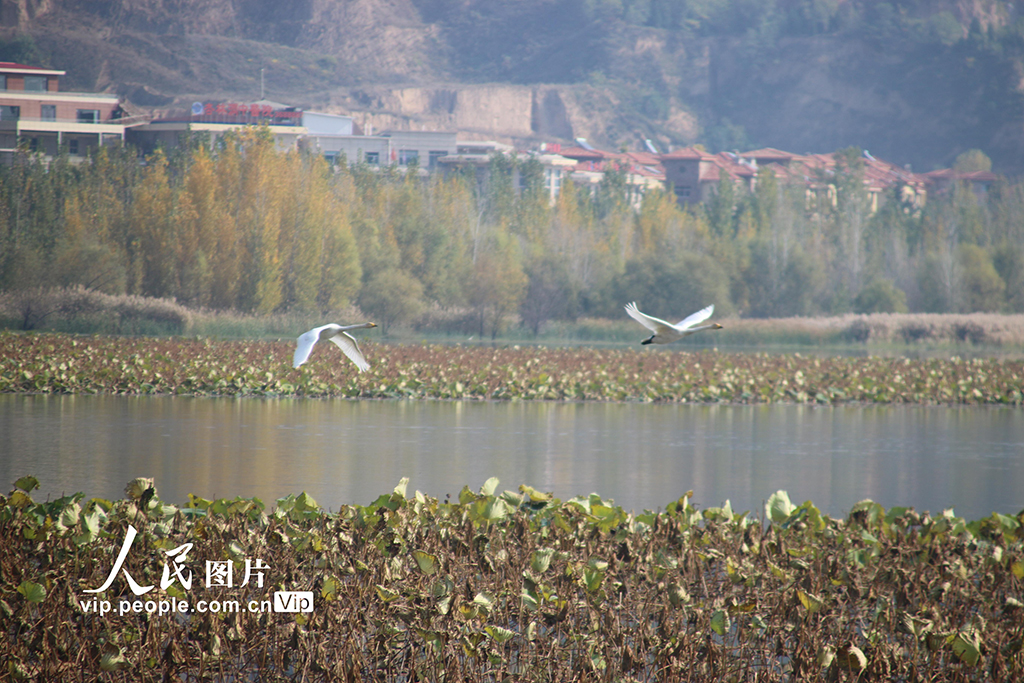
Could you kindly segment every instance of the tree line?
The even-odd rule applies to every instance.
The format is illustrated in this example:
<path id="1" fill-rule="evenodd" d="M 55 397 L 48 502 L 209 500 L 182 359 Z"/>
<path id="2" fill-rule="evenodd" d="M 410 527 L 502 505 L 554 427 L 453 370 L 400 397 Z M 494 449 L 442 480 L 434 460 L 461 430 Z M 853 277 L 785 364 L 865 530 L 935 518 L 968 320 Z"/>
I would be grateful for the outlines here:
<path id="1" fill-rule="evenodd" d="M 706 204 L 681 208 L 670 191 L 651 191 L 635 202 L 622 171 L 610 171 L 594 191 L 565 181 L 553 206 L 543 185 L 543 167 L 532 157 L 493 156 L 483 182 L 471 171 L 421 178 L 414 169 L 328 163 L 321 157 L 297 151 L 278 152 L 267 129 L 249 129 L 211 141 L 198 135 L 169 153 L 158 151 L 141 162 L 131 148 L 103 147 L 77 166 L 62 156 L 47 162 L 26 153 L 0 170 L 0 286 L 5 290 L 81 286 L 109 293 L 171 298 L 190 307 L 261 314 L 289 311 L 328 313 L 355 304 L 385 329 L 412 322 L 429 309 L 459 313 L 472 330 L 493 336 L 515 318 L 536 334 L 547 321 L 622 316 L 622 304 L 635 300 L 651 314 L 675 319 L 713 302 L 720 314 L 765 317 L 887 311 L 967 312 L 984 311 L 1024 312 L 1024 184 L 1000 180 L 981 199 L 965 184 L 931 197 L 922 210 L 904 201 L 897 186 L 872 213 L 858 149 L 836 152 L 835 201 L 814 201 L 802 186 L 783 185 L 764 167 L 752 192 L 723 180 Z M 966 155 L 962 164 L 986 162 Z"/>

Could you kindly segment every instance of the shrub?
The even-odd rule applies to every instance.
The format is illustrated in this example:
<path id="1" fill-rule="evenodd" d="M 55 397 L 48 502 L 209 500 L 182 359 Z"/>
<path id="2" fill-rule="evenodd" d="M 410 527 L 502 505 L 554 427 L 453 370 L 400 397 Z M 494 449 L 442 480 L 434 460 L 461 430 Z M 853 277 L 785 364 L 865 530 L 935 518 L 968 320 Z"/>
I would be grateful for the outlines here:
<path id="1" fill-rule="evenodd" d="M 875 279 L 862 289 L 854 300 L 854 311 L 861 314 L 874 313 L 907 313 L 906 297 L 905 293 L 894 285 L 891 281 L 883 279 Z"/>
<path id="2" fill-rule="evenodd" d="M 1005 304 L 1008 311 L 1016 313 L 1024 312 L 1024 251 L 1019 246 L 1007 244 L 999 247 L 994 252 L 992 260 L 995 269 L 1005 284 Z"/>
<path id="3" fill-rule="evenodd" d="M 0 316 L 8 319 L 13 326 L 23 330 L 41 329 L 112 334 L 185 334 L 191 329 L 192 313 L 186 308 L 169 299 L 161 299 L 132 295 L 111 295 L 78 286 L 69 288 L 41 288 L 8 292 L 0 297 Z"/>
<path id="4" fill-rule="evenodd" d="M 933 337 L 934 330 L 931 325 L 918 322 L 908 322 L 899 328 L 899 333 L 907 343 L 919 342 Z"/>
<path id="5" fill-rule="evenodd" d="M 423 286 L 416 278 L 397 269 L 387 269 L 373 275 L 362 288 L 359 300 L 360 307 L 366 314 L 379 320 L 383 334 L 387 335 L 396 322 L 410 322 L 423 310 Z"/>
<path id="6" fill-rule="evenodd" d="M 962 302 L 960 306 L 961 312 L 980 312 L 999 311 L 1003 306 L 1006 286 L 993 264 L 992 260 L 984 249 L 975 245 L 964 244 L 958 249 L 958 261 L 962 270 L 961 279 Z"/>
<path id="7" fill-rule="evenodd" d="M 953 269 L 949 261 L 933 254 L 927 258 L 918 274 L 918 285 L 920 292 L 920 309 L 925 312 L 932 313 L 944 313 L 952 310 L 952 287 Z"/>

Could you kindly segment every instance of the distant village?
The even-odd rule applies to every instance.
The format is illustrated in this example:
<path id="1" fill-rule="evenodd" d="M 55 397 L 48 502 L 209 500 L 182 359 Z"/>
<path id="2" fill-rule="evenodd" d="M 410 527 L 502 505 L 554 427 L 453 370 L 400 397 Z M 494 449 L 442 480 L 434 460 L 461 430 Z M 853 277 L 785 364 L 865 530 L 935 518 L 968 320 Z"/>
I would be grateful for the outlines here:
<path id="1" fill-rule="evenodd" d="M 703 202 L 716 193 L 723 178 L 751 191 L 767 168 L 782 185 L 804 184 L 809 199 L 835 202 L 835 188 L 829 181 L 837 163 L 832 153 L 800 154 L 769 148 L 711 154 L 696 146 L 660 151 L 649 141 L 643 141 L 644 150 L 611 152 L 595 148 L 584 139 L 540 144 L 538 149 L 523 150 L 495 141 L 460 140 L 458 132 L 396 130 L 366 131 L 352 117 L 309 111 L 265 99 L 254 102 L 194 102 L 189 110 L 154 116 L 133 115 L 115 94 L 60 91 L 60 79 L 66 72 L 0 61 L 0 162 L 10 164 L 20 149 L 52 159 L 63 151 L 73 160 L 83 160 L 97 145 L 130 144 L 146 155 L 159 148 L 174 148 L 187 134 L 204 133 L 213 138 L 246 126 L 267 126 L 280 150 L 301 149 L 322 155 L 330 162 L 380 166 L 395 165 L 424 174 L 474 171 L 481 180 L 487 175 L 493 155 L 504 154 L 534 159 L 543 166 L 545 189 L 553 203 L 566 180 L 583 187 L 596 187 L 610 170 L 623 174 L 630 195 L 638 202 L 645 192 L 655 188 L 673 191 L 680 205 Z M 941 193 L 957 181 L 967 182 L 978 196 L 983 196 L 998 176 L 989 171 L 959 172 L 949 168 L 921 173 L 863 152 L 864 183 L 874 212 L 885 194 L 896 192 L 902 201 L 921 208 L 930 193 Z"/>

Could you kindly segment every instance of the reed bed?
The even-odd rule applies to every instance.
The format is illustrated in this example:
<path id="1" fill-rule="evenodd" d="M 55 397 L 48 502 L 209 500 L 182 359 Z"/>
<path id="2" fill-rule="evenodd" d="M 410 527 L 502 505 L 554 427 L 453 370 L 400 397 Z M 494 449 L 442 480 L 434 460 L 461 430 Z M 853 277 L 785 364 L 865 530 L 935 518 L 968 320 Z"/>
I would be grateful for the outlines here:
<path id="1" fill-rule="evenodd" d="M 353 306 L 324 316 L 298 312 L 261 315 L 188 308 L 168 299 L 126 295 L 110 295 L 81 287 L 0 292 L 0 328 L 90 334 L 166 336 L 193 335 L 227 340 L 292 337 L 327 320 L 355 322 L 366 317 Z M 1024 314 L 973 313 L 969 314 L 880 313 L 768 319 L 724 318 L 725 329 L 684 339 L 679 345 L 687 348 L 778 346 L 897 348 L 912 350 L 926 348 L 1024 351 Z M 528 343 L 634 343 L 645 337 L 644 330 L 623 314 L 621 319 L 583 318 L 573 321 L 547 321 L 536 336 L 510 317 L 500 340 Z M 479 340 L 479 318 L 471 310 L 442 310 L 435 307 L 390 330 L 395 339 Z"/>
<path id="2" fill-rule="evenodd" d="M 938 404 L 1021 404 L 1024 393 L 1024 361 L 1008 359 L 833 357 L 638 349 L 559 348 L 506 346 L 501 347 L 428 344 L 398 345 L 361 341 L 372 369 L 361 374 L 330 343 L 317 345 L 309 362 L 298 370 L 291 367 L 294 341 L 213 341 L 206 339 L 115 337 L 0 333 L 0 392 L 75 393 L 376 398 L 743 403 L 791 402 L 832 404 L 856 402 Z"/>
<path id="3" fill-rule="evenodd" d="M 25 476 L 0 503 L 0 609 L 4 614 L 0 651 L 8 680 L 71 681 L 505 681 L 532 682 L 617 681 L 1012 681 L 1024 678 L 1024 513 L 964 521 L 950 510 L 934 515 L 862 501 L 842 520 L 824 515 L 810 502 L 795 506 L 782 490 L 769 497 L 762 517 L 735 512 L 728 506 L 696 510 L 687 493 L 661 510 L 632 514 L 595 494 L 562 501 L 527 486 L 501 492 L 495 479 L 446 501 L 406 491 L 406 480 L 371 504 L 324 512 L 307 494 L 287 496 L 269 510 L 257 499 L 187 500 L 176 506 L 161 500 L 152 479 L 130 481 L 122 501 L 86 500 L 81 493 L 46 502 L 32 500 L 36 479 Z M 311 593 L 307 611 L 270 610 L 276 590 Z M 235 568 L 234 586 L 212 585 L 203 567 L 212 560 Z M 267 581 L 239 586 L 244 569 L 256 564 Z M 124 547 L 122 570 L 99 594 L 85 592 L 103 587 Z M 136 598 L 126 581 L 129 576 L 152 591 Z M 139 531 L 131 546 L 124 545 L 130 528 Z M 161 604 L 174 604 L 174 612 L 160 613 Z"/>

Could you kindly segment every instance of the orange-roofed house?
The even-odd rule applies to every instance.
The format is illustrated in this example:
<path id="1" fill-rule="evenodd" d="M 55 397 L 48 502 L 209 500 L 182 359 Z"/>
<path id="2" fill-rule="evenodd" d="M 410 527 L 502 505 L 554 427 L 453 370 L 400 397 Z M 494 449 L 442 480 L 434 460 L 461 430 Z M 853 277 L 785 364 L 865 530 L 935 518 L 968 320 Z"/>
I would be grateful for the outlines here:
<path id="1" fill-rule="evenodd" d="M 672 187 L 680 204 L 684 205 L 703 202 L 715 193 L 722 178 L 726 177 L 749 190 L 754 190 L 758 164 L 742 155 L 725 152 L 714 154 L 692 147 L 686 147 L 660 156 L 661 165 L 664 170 L 666 184 Z"/>
<path id="2" fill-rule="evenodd" d="M 663 189 L 665 185 L 665 175 L 658 155 L 642 152 L 611 152 L 577 146 L 560 148 L 560 156 L 576 161 L 576 165 L 572 168 L 570 177 L 576 185 L 594 190 L 604 178 L 606 171 L 620 171 L 625 173 L 625 179 L 633 207 L 639 207 L 644 195 L 652 189 Z"/>
<path id="3" fill-rule="evenodd" d="M 968 184 L 972 190 L 979 199 L 984 199 L 993 183 L 997 180 L 998 176 L 990 171 L 961 172 L 948 168 L 928 172 L 922 175 L 933 185 L 933 191 L 938 194 L 948 192 L 956 182 L 962 182 Z"/>

